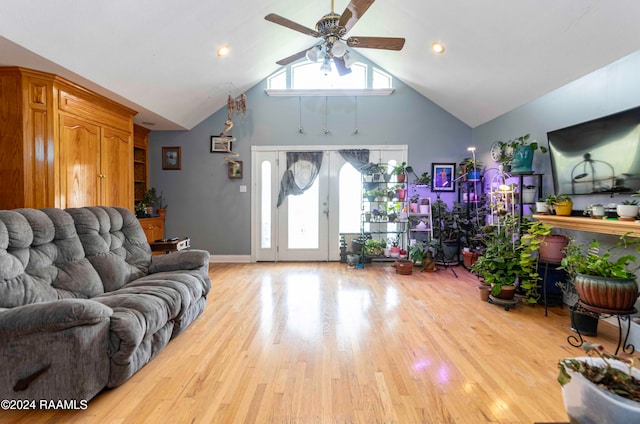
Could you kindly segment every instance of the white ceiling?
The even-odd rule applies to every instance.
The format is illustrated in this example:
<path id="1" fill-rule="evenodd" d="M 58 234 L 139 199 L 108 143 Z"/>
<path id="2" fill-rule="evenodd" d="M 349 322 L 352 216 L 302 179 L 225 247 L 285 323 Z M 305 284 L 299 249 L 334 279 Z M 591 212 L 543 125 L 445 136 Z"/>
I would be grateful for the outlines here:
<path id="1" fill-rule="evenodd" d="M 236 96 L 250 88 L 277 69 L 276 61 L 313 45 L 316 39 L 263 20 L 266 14 L 273 12 L 311 28 L 320 17 L 330 11 L 330 0 L 299 1 L 295 0 L 189 0 L 120 0 L 100 1 L 0 0 L 0 65 L 18 65 L 57 73 L 140 111 L 135 122 L 154 122 L 155 126 L 143 125 L 155 130 L 190 129 L 225 105 L 228 93 Z M 406 44 L 402 52 L 360 49 L 359 53 L 380 66 L 470 126 L 475 127 L 626 55 L 640 49 L 640 2 L 633 0 L 408 0 L 402 1 L 377 0 L 348 35 L 406 37 Z M 447 47 L 444 56 L 431 53 L 430 44 L 439 40 Z M 224 58 L 216 57 L 216 48 L 226 44 L 232 48 L 231 55 Z M 335 9 L 339 14 L 347 6 L 347 0 L 336 0 Z"/>

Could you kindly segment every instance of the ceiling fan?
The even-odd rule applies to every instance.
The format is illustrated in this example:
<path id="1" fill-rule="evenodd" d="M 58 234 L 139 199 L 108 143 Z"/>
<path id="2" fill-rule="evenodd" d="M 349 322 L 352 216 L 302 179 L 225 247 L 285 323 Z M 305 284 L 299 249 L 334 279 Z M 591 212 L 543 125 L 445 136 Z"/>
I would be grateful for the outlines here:
<path id="1" fill-rule="evenodd" d="M 333 59 L 340 76 L 350 72 L 351 61 L 348 54 L 347 47 L 370 48 L 392 50 L 401 50 L 405 42 L 405 38 L 373 37 L 352 36 L 345 39 L 348 32 L 364 14 L 375 0 L 352 0 L 341 15 L 334 12 L 334 0 L 331 0 L 331 12 L 323 16 L 316 24 L 314 30 L 283 17 L 272 13 L 265 16 L 266 20 L 313 37 L 322 39 L 322 42 L 276 62 L 278 64 L 284 66 L 306 56 L 312 63 L 322 58 L 323 62 L 321 69 L 326 73 L 331 72 L 330 60 Z"/>

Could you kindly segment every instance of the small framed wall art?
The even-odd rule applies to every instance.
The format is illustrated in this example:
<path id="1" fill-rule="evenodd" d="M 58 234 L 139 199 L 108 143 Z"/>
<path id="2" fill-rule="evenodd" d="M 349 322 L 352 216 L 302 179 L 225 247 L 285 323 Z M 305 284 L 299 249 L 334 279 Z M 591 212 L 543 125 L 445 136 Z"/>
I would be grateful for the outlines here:
<path id="1" fill-rule="evenodd" d="M 442 191 L 451 192 L 455 191 L 455 171 L 456 163 L 432 163 L 432 182 L 431 191 Z"/>
<path id="2" fill-rule="evenodd" d="M 243 178 L 243 162 L 241 161 L 229 161 L 228 164 L 228 178 L 233 179 L 239 179 Z"/>
<path id="3" fill-rule="evenodd" d="M 232 149 L 232 143 L 233 137 L 215 136 L 211 136 L 211 153 L 229 153 Z"/>
<path id="4" fill-rule="evenodd" d="M 162 147 L 162 170 L 181 170 L 181 147 Z"/>

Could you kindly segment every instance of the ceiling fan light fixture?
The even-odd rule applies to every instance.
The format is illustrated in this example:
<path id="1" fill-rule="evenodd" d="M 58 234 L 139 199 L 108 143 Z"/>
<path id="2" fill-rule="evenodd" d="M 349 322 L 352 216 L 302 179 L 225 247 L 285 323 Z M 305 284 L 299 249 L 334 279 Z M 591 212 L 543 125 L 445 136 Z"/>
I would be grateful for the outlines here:
<path id="1" fill-rule="evenodd" d="M 344 64 L 345 62 L 345 67 L 350 69 L 353 64 L 357 61 L 356 58 L 351 55 L 349 51 L 345 51 L 347 52 L 343 55 Z"/>
<path id="2" fill-rule="evenodd" d="M 433 43 L 432 44 L 432 49 L 434 53 L 440 54 L 444 53 L 445 49 L 444 45 L 439 42 L 435 42 Z"/>
<path id="3" fill-rule="evenodd" d="M 332 69 L 330 63 L 329 57 L 327 56 L 326 56 L 320 68 L 321 71 L 324 72 L 325 76 L 331 73 Z"/>
<path id="4" fill-rule="evenodd" d="M 310 62 L 314 62 L 314 63 L 318 61 L 318 53 L 316 45 L 306 52 L 305 56 Z"/>
<path id="5" fill-rule="evenodd" d="M 217 56 L 222 57 L 227 56 L 230 52 L 230 47 L 226 45 L 219 47 L 217 51 Z"/>
<path id="6" fill-rule="evenodd" d="M 347 45 L 343 41 L 338 39 L 333 44 L 331 50 L 332 55 L 339 58 L 344 56 L 347 51 L 346 49 Z"/>

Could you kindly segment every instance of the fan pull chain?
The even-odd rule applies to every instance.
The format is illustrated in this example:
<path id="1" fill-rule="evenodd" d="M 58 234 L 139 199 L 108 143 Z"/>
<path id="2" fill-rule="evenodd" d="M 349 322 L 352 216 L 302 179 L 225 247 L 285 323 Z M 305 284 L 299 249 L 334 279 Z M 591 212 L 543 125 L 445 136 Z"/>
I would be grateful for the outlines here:
<path id="1" fill-rule="evenodd" d="M 327 123 L 328 117 L 328 96 L 325 96 L 325 124 L 324 133 L 325 135 L 329 135 L 330 133 L 330 129 L 329 131 Z"/>
<path id="2" fill-rule="evenodd" d="M 301 101 L 301 97 L 299 97 L 299 127 L 298 131 L 300 134 L 304 134 L 304 130 L 302 126 L 302 110 Z"/>
<path id="3" fill-rule="evenodd" d="M 355 96 L 355 128 L 353 132 L 354 135 L 356 135 L 359 133 L 358 126 L 358 98 L 359 97 Z"/>

